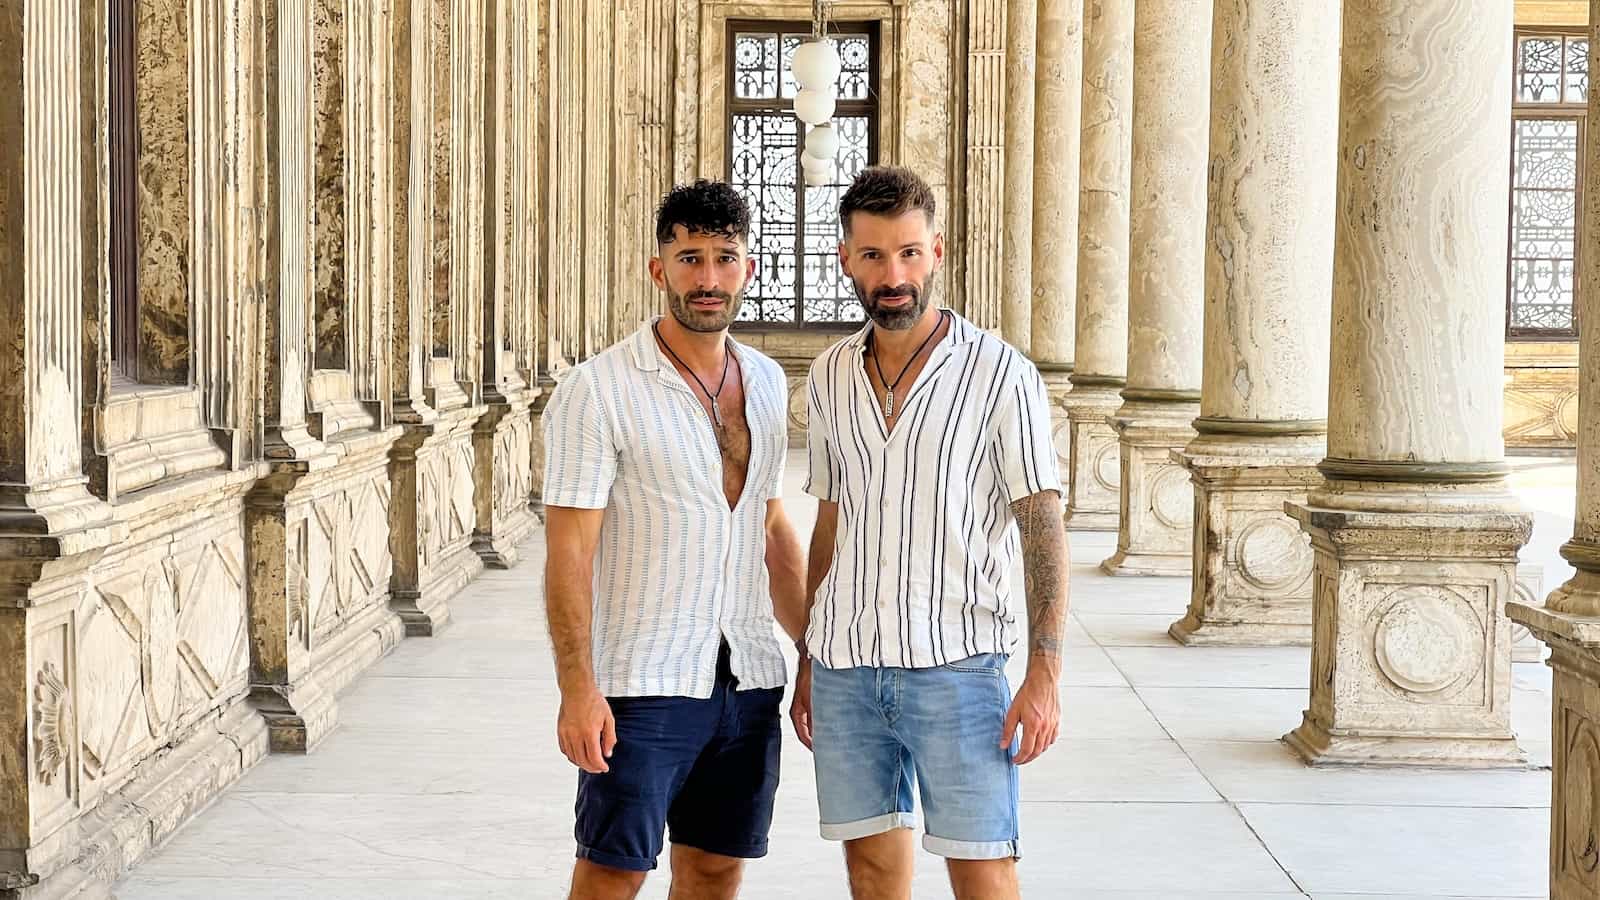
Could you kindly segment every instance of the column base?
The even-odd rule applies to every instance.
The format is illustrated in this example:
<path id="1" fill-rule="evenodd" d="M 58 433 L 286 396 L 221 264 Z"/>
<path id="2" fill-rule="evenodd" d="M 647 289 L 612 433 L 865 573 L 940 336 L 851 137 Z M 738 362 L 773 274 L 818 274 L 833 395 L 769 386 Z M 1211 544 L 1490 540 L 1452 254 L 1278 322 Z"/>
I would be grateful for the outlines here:
<path id="1" fill-rule="evenodd" d="M 529 509 L 534 481 L 532 472 L 533 444 L 532 396 L 519 390 L 501 395 L 487 404 L 487 410 L 475 425 L 473 433 L 476 525 L 471 546 L 488 566 L 504 569 L 512 567 L 520 557 L 519 544 L 533 532 L 538 522 Z"/>
<path id="2" fill-rule="evenodd" d="M 460 406 L 441 410 L 431 424 L 405 426 L 405 434 L 396 446 L 391 465 L 394 488 L 392 508 L 395 571 L 390 590 L 390 608 L 400 617 L 407 637 L 426 637 L 440 632 L 450 620 L 449 602 L 485 565 L 473 548 L 478 513 L 477 458 L 474 429 L 487 411 L 485 406 Z"/>
<path id="3" fill-rule="evenodd" d="M 1301 624 L 1231 621 L 1196 616 L 1191 612 L 1170 626 L 1168 632 L 1173 639 L 1186 646 L 1231 646 L 1238 647 L 1311 646 L 1313 631 L 1310 622 Z"/>
<path id="4" fill-rule="evenodd" d="M 1504 612 L 1515 588 L 1517 553 L 1530 534 L 1531 523 L 1500 484 L 1460 487 L 1433 484 L 1366 485 L 1363 493 L 1342 494 L 1340 485 L 1316 490 L 1307 504 L 1286 504 L 1286 510 L 1310 534 L 1315 552 L 1313 584 L 1313 639 L 1309 707 L 1289 743 L 1313 764 L 1418 765 L 1472 768 L 1515 766 L 1524 762 L 1511 727 L 1511 622 Z"/>
<path id="5" fill-rule="evenodd" d="M 100 798 L 92 809 L 27 850 L 22 872 L 0 868 L 0 896 L 12 900 L 60 900 L 64 898 L 108 897 L 117 880 L 236 783 L 242 775 L 259 762 L 267 753 L 267 728 L 261 717 L 241 701 L 198 723 L 165 753 L 144 763 L 130 782 Z"/>
<path id="6" fill-rule="evenodd" d="M 1573 578 L 1554 592 L 1545 606 L 1517 603 L 1508 604 L 1508 614 L 1549 646 L 1553 681 L 1551 736 L 1553 753 L 1549 861 L 1549 896 L 1554 900 L 1592 900 L 1600 895 L 1600 852 L 1600 806 L 1595 803 L 1596 784 L 1600 781 L 1600 613 L 1600 571 L 1579 570 Z M 1574 558 L 1574 564 L 1589 565 Z"/>
<path id="7" fill-rule="evenodd" d="M 321 689 L 314 679 L 307 678 L 298 686 L 255 685 L 249 698 L 266 723 L 270 750 L 275 753 L 308 753 L 337 728 L 338 710 L 334 696 Z"/>
<path id="8" fill-rule="evenodd" d="M 1168 633 L 1183 644 L 1217 646 L 1310 645 L 1312 637 L 1312 552 L 1308 536 L 1283 511 L 1285 503 L 1304 502 L 1308 490 L 1323 480 L 1314 466 L 1324 454 L 1324 441 L 1319 434 L 1230 435 L 1202 434 L 1184 450 L 1172 453 L 1172 460 L 1190 471 L 1197 513 L 1192 536 L 1194 574 L 1189 606 L 1184 617 L 1170 628 Z"/>
<path id="9" fill-rule="evenodd" d="M 1374 734 L 1364 733 L 1330 732 L 1308 712 L 1300 727 L 1281 739 L 1307 764 L 1315 767 L 1362 766 L 1493 769 L 1500 768 L 1527 768 L 1527 758 L 1513 736 L 1493 738 Z"/>
<path id="10" fill-rule="evenodd" d="M 1099 568 L 1104 574 L 1116 576 L 1192 577 L 1192 560 L 1186 555 L 1149 553 L 1143 554 L 1119 549 L 1113 556 L 1100 563 Z"/>
<path id="11" fill-rule="evenodd" d="M 1118 436 L 1120 459 L 1119 507 L 1122 513 L 1119 527 L 1117 552 L 1100 566 L 1103 572 L 1114 576 L 1147 575 L 1191 576 L 1193 571 L 1192 531 L 1196 513 L 1194 495 L 1188 474 L 1171 460 L 1172 451 L 1182 448 L 1196 435 L 1190 424 L 1199 411 L 1197 403 L 1180 400 L 1128 400 L 1110 421 Z"/>
<path id="12" fill-rule="evenodd" d="M 1070 531 L 1117 531 L 1120 520 L 1118 493 L 1121 475 L 1117 436 L 1108 419 L 1120 405 L 1117 383 L 1111 378 L 1105 384 L 1076 381 L 1061 401 L 1067 412 L 1070 434 L 1067 473 L 1068 493 L 1064 518 L 1065 527 Z"/>
<path id="13" fill-rule="evenodd" d="M 525 507 L 506 515 L 498 524 L 494 535 L 479 535 L 474 538 L 472 548 L 488 567 L 499 569 L 508 569 L 516 565 L 521 559 L 520 544 L 541 527 L 542 522 L 530 507 Z"/>

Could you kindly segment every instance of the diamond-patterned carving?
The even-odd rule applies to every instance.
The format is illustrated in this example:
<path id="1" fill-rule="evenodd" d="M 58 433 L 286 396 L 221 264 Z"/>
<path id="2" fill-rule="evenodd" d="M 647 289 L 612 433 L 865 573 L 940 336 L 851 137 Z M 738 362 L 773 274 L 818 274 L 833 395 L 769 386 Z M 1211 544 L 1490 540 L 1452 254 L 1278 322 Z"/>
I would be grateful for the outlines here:
<path id="1" fill-rule="evenodd" d="M 135 715 L 144 715 L 142 660 L 145 627 L 135 610 L 146 603 L 144 572 L 134 569 L 92 594 L 80 621 L 77 652 L 78 678 L 76 699 L 84 714 L 77 734 L 85 754 L 87 776 L 97 778 L 105 768 L 117 765 L 128 739 L 126 732 Z"/>
<path id="2" fill-rule="evenodd" d="M 494 518 L 497 523 L 519 509 L 526 509 L 531 492 L 531 419 L 516 417 L 496 435 L 494 468 Z"/>
<path id="3" fill-rule="evenodd" d="M 239 535 L 232 535 L 224 542 L 212 541 L 203 546 L 191 564 L 179 559 L 177 571 L 193 573 L 180 579 L 178 627 L 179 638 L 178 651 L 184 662 L 187 687 L 196 688 L 208 699 L 215 699 L 222 688 L 244 677 L 247 667 L 244 597 Z"/>

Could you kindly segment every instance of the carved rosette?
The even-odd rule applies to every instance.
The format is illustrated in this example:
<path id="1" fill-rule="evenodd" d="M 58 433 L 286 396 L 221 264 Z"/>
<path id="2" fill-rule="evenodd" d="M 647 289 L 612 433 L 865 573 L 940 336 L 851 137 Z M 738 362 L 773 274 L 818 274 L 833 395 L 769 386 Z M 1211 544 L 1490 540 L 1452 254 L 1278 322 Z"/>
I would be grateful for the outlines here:
<path id="1" fill-rule="evenodd" d="M 45 662 L 36 677 L 34 737 L 36 756 L 36 774 L 39 781 L 47 785 L 52 784 L 62 769 L 70 764 L 76 741 L 76 724 L 70 691 L 61 673 L 52 662 Z"/>

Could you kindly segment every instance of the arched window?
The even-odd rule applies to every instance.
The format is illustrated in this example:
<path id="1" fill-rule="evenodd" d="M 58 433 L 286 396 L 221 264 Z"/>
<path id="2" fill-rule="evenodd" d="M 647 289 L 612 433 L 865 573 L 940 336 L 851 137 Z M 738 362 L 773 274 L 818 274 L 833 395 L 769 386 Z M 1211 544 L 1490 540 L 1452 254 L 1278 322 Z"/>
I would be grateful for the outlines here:
<path id="1" fill-rule="evenodd" d="M 1577 337 L 1576 298 L 1581 286 L 1577 275 L 1583 243 L 1581 214 L 1584 188 L 1580 163 L 1586 132 L 1589 41 L 1581 29 L 1517 29 L 1515 47 L 1507 319 L 1508 339 L 1563 340 Z"/>
<path id="2" fill-rule="evenodd" d="M 838 201 L 856 173 L 877 161 L 878 98 L 877 37 L 875 23 L 834 23 L 828 26 L 844 64 L 836 83 L 837 108 L 832 122 L 841 137 L 833 177 L 828 185 L 808 187 L 799 171 L 798 154 L 803 151 L 804 127 L 795 116 L 793 102 L 798 89 L 791 66 L 794 50 L 812 34 L 810 22 L 731 22 L 728 30 L 728 179 L 750 202 L 753 217 L 750 247 L 758 268 L 739 319 L 765 326 L 797 326 L 860 321 L 863 312 L 836 258 L 841 232 L 837 217 Z"/>

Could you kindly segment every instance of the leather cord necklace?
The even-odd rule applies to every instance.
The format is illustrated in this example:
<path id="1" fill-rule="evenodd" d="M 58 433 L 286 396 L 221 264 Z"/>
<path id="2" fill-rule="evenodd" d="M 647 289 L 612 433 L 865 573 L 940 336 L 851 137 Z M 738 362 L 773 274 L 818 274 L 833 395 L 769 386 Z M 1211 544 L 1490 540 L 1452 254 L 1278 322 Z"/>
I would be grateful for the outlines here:
<path id="1" fill-rule="evenodd" d="M 873 352 L 872 357 L 880 381 L 886 388 L 884 415 L 886 419 L 893 418 L 896 388 L 911 366 L 943 326 L 948 313 L 941 309 L 939 322 L 918 347 L 902 368 L 893 383 L 889 382 L 884 375 L 879 354 L 874 341 L 872 348 Z"/>
<path id="2" fill-rule="evenodd" d="M 695 372 L 678 355 L 659 332 L 659 321 L 651 326 L 657 339 L 673 360 L 685 370 L 707 396 L 710 402 L 714 427 L 719 431 L 723 429 L 723 425 L 718 400 L 726 382 L 732 355 L 732 347 L 725 347 L 725 358 L 722 373 L 715 392 L 711 391 Z"/>

